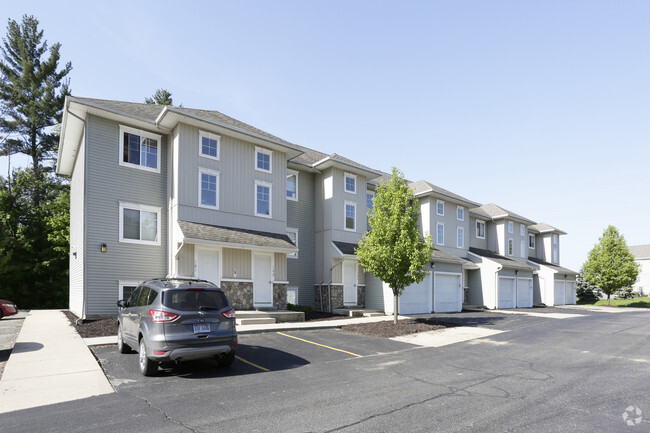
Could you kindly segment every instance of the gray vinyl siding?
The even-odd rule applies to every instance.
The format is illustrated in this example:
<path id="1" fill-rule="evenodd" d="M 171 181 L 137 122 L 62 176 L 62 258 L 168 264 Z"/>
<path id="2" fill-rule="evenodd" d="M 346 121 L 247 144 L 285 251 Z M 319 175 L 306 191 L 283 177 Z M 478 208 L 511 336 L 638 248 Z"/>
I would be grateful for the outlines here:
<path id="1" fill-rule="evenodd" d="M 445 263 L 435 262 L 434 272 L 462 273 L 462 269 L 461 265 L 448 263 Z"/>
<path id="2" fill-rule="evenodd" d="M 252 260 L 251 250 L 223 248 L 223 261 L 222 278 L 252 279 L 252 274 L 251 270 Z M 237 276 L 234 275 L 235 269 Z"/>
<path id="3" fill-rule="evenodd" d="M 70 248 L 69 297 L 69 309 L 79 317 L 83 315 L 84 290 L 85 252 L 84 237 L 85 225 L 85 200 L 84 196 L 85 188 L 85 139 L 82 137 L 74 167 L 70 185 Z"/>
<path id="4" fill-rule="evenodd" d="M 298 172 L 298 201 L 287 200 L 287 227 L 298 229 L 298 258 L 287 258 L 287 271 L 289 286 L 298 288 L 298 301 L 300 305 L 314 307 L 314 284 L 316 284 L 316 263 L 315 212 L 315 192 L 314 188 L 315 174 L 307 172 Z"/>
<path id="5" fill-rule="evenodd" d="M 178 275 L 188 277 L 194 277 L 194 253 L 195 249 L 193 244 L 184 244 L 178 256 Z"/>
<path id="6" fill-rule="evenodd" d="M 366 284 L 366 292 L 365 294 L 366 308 L 371 309 L 384 310 L 384 303 L 383 286 L 381 280 L 371 274 L 367 273 L 365 278 Z"/>
<path id="7" fill-rule="evenodd" d="M 272 151 L 272 174 L 255 170 L 255 145 L 220 133 L 220 160 L 216 160 L 200 156 L 199 147 L 199 129 L 185 124 L 181 124 L 174 130 L 179 139 L 178 184 L 178 219 L 182 220 L 228 227 L 251 229 L 275 233 L 284 233 L 286 226 L 286 156 L 284 152 Z M 218 188 L 218 210 L 199 207 L 199 168 L 211 170 L 219 173 Z M 271 218 L 255 216 L 255 180 L 272 184 Z"/>
<path id="8" fill-rule="evenodd" d="M 119 165 L 120 156 L 119 141 L 119 123 L 89 115 L 87 120 L 86 151 L 87 170 L 86 183 L 86 222 L 87 226 L 86 277 L 87 316 L 113 314 L 117 312 L 118 280 L 142 280 L 153 277 L 161 277 L 167 274 L 167 259 L 166 255 L 167 241 L 167 138 L 163 136 L 160 145 L 161 158 L 160 173 L 156 173 Z M 161 208 L 161 232 L 159 236 L 161 242 L 159 246 L 119 242 L 119 202 L 125 202 Z M 103 243 L 107 243 L 107 253 L 101 253 L 99 247 Z"/>
<path id="9" fill-rule="evenodd" d="M 430 211 L 431 225 L 430 232 L 432 236 L 433 243 L 440 249 L 460 257 L 466 257 L 470 242 L 471 236 L 475 234 L 470 232 L 470 224 L 469 209 L 463 205 L 464 213 L 464 219 L 461 221 L 457 219 L 457 205 L 458 204 L 431 196 L 430 201 L 431 206 Z M 437 239 L 437 225 L 440 223 L 444 224 L 444 244 L 438 246 Z M 457 239 L 458 227 L 463 228 L 464 236 L 462 248 L 458 248 Z M 437 204 L 438 200 L 444 202 L 444 215 L 437 215 Z"/>
<path id="10" fill-rule="evenodd" d="M 287 281 L 287 258 L 286 254 L 282 253 L 274 253 L 274 280 L 280 282 Z"/>

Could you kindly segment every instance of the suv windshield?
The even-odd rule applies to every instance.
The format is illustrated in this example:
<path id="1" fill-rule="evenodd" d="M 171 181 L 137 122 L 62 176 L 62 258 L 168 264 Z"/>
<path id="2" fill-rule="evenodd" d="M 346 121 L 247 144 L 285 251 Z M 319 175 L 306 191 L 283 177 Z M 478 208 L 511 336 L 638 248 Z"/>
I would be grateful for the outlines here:
<path id="1" fill-rule="evenodd" d="M 167 307 L 173 309 L 183 311 L 212 310 L 219 310 L 228 306 L 225 296 L 221 291 L 213 290 L 186 290 L 179 289 L 175 290 L 170 290 L 163 292 L 162 304 Z"/>

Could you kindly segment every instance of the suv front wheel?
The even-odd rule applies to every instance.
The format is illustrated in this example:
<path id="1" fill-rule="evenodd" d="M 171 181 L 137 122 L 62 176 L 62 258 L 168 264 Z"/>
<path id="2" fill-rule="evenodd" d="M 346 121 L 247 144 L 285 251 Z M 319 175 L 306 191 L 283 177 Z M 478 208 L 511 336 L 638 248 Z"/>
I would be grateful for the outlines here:
<path id="1" fill-rule="evenodd" d="M 153 376 L 157 372 L 158 368 L 158 363 L 151 360 L 147 357 L 147 352 L 145 342 L 143 337 L 140 341 L 139 356 L 139 362 L 140 372 L 145 376 Z"/>
<path id="2" fill-rule="evenodd" d="M 122 354 L 127 354 L 131 352 L 131 348 L 123 342 L 123 336 L 121 323 L 119 326 L 118 324 L 117 337 L 117 344 L 118 352 Z"/>

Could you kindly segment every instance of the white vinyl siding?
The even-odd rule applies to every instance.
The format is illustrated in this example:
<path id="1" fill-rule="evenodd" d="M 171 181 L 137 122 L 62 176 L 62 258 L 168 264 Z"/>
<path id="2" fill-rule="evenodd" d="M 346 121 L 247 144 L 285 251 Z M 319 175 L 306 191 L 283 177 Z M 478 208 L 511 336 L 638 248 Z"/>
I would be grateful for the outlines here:
<path id="1" fill-rule="evenodd" d="M 199 154 L 203 157 L 219 160 L 220 158 L 220 141 L 221 137 L 218 135 L 203 131 L 199 131 Z"/>
<path id="2" fill-rule="evenodd" d="M 119 242 L 148 244 L 153 245 L 160 245 L 161 213 L 161 208 L 153 207 L 142 205 L 126 203 L 119 203 Z"/>
<path id="3" fill-rule="evenodd" d="M 123 166 L 131 167 L 158 173 L 160 172 L 161 141 L 161 136 L 137 129 L 121 125 L 119 126 L 120 141 L 120 155 L 119 164 Z"/>

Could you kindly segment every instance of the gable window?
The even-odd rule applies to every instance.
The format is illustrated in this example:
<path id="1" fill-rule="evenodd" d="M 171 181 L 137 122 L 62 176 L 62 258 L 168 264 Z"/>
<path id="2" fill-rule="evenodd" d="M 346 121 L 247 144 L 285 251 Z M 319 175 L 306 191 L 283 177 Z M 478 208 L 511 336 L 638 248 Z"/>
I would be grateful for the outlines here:
<path id="1" fill-rule="evenodd" d="M 485 222 L 477 219 L 476 224 L 476 237 L 481 239 L 485 239 Z"/>
<path id="2" fill-rule="evenodd" d="M 354 231 L 356 230 L 356 203 L 345 201 L 345 215 L 344 226 L 345 230 L 349 230 Z"/>
<path id="3" fill-rule="evenodd" d="M 464 220 L 464 208 L 461 206 L 457 206 L 457 220 L 462 221 Z"/>
<path id="4" fill-rule="evenodd" d="M 255 184 L 255 215 L 265 217 L 271 217 L 271 191 L 272 187 L 271 184 L 266 183 L 257 181 Z"/>
<path id="5" fill-rule="evenodd" d="M 508 221 L 508 233 L 513 233 L 514 223 L 512 221 Z"/>
<path id="6" fill-rule="evenodd" d="M 298 229 L 291 228 L 287 228 L 287 235 L 292 242 L 297 248 L 298 246 Z M 287 258 L 297 259 L 298 257 L 298 252 L 296 252 L 291 254 L 287 254 Z"/>
<path id="7" fill-rule="evenodd" d="M 444 224 L 442 223 L 437 223 L 436 231 L 437 235 L 437 245 L 444 245 Z"/>
<path id="8" fill-rule="evenodd" d="M 366 196 L 367 219 L 367 230 L 370 230 L 369 217 L 372 215 L 373 211 L 373 205 L 374 207 L 373 201 L 375 196 L 375 192 L 373 191 L 367 191 Z"/>
<path id="9" fill-rule="evenodd" d="M 526 234 L 526 226 L 524 224 L 520 224 L 520 234 L 521 236 L 525 236 Z"/>
<path id="10" fill-rule="evenodd" d="M 514 254 L 514 242 L 512 238 L 508 239 L 508 246 L 507 253 L 509 256 L 513 256 Z"/>
<path id="11" fill-rule="evenodd" d="M 521 258 L 525 258 L 527 257 L 526 252 L 526 244 L 525 240 L 521 240 L 520 243 L 520 256 Z"/>
<path id="12" fill-rule="evenodd" d="M 219 207 L 219 174 L 220 173 L 205 169 L 199 169 L 199 206 L 204 207 L 208 207 L 218 209 Z"/>
<path id="13" fill-rule="evenodd" d="M 203 131 L 199 131 L 199 151 L 201 156 L 214 159 L 219 160 L 220 148 L 220 136 L 207 132 Z"/>
<path id="14" fill-rule="evenodd" d="M 352 193 L 356 193 L 356 175 L 354 175 L 349 173 L 345 173 L 344 175 L 345 191 L 348 192 Z"/>
<path id="15" fill-rule="evenodd" d="M 444 216 L 444 201 L 438 200 L 437 199 L 436 207 L 436 211 L 437 215 Z"/>
<path id="16" fill-rule="evenodd" d="M 287 171 L 286 190 L 286 195 L 287 199 L 297 201 L 298 199 L 298 171 L 289 170 Z"/>
<path id="17" fill-rule="evenodd" d="M 120 125 L 120 146 L 121 152 L 120 165 L 139 168 L 147 171 L 160 172 L 160 146 L 161 136 L 136 129 Z"/>
<path id="18" fill-rule="evenodd" d="M 464 246 L 464 228 L 462 227 L 458 227 L 457 230 L 457 247 L 459 248 L 463 248 Z"/>
<path id="19" fill-rule="evenodd" d="M 255 149 L 255 169 L 259 171 L 270 173 L 272 172 L 272 151 L 257 147 Z"/>
<path id="20" fill-rule="evenodd" d="M 138 243 L 154 245 L 160 245 L 161 213 L 160 208 L 128 203 L 120 203 L 119 206 L 120 219 L 119 220 L 120 242 Z"/>
<path id="21" fill-rule="evenodd" d="M 528 245 L 530 249 L 534 249 L 535 247 L 535 235 L 533 234 L 529 234 L 528 237 Z"/>

